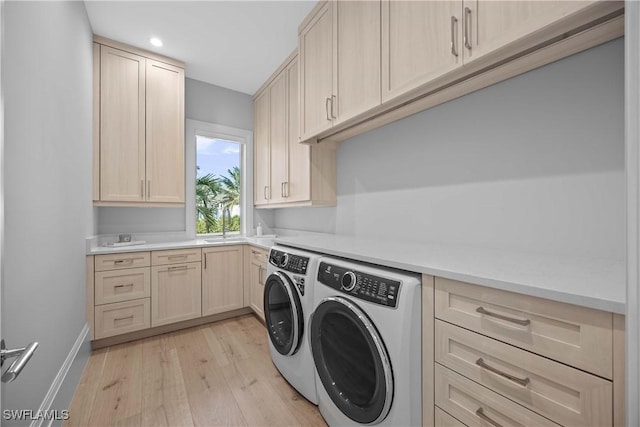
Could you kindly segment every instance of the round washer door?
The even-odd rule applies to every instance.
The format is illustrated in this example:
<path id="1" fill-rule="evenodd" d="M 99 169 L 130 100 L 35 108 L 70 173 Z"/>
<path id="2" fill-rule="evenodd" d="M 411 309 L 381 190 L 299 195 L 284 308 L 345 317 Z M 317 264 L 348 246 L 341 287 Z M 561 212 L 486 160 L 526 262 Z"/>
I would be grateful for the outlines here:
<path id="1" fill-rule="evenodd" d="M 316 368 L 324 388 L 333 402 L 347 417 L 361 424 L 378 424 L 388 415 L 393 399 L 393 376 L 389 356 L 379 333 L 367 315 L 355 304 L 344 298 L 335 296 L 323 299 L 314 312 L 311 327 L 311 346 Z"/>
<path id="2" fill-rule="evenodd" d="M 264 306 L 265 322 L 268 330 L 270 341 L 278 352 L 283 355 L 288 356 L 295 354 L 301 344 L 304 327 L 304 323 L 302 308 L 300 299 L 294 285 L 291 281 L 285 274 L 278 272 L 274 272 L 266 280 L 264 291 Z"/>

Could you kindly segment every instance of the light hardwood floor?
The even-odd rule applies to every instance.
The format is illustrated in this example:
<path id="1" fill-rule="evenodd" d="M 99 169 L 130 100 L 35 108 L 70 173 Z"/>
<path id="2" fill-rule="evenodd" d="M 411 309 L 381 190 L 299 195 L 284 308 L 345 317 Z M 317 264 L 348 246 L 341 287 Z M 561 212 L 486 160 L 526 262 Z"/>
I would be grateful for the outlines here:
<path id="1" fill-rule="evenodd" d="M 266 332 L 263 326 L 252 314 L 97 350 L 91 356 L 70 407 L 70 419 L 65 422 L 64 426 L 282 426 L 287 425 L 326 426 L 318 410 L 286 382 L 271 362 Z"/>

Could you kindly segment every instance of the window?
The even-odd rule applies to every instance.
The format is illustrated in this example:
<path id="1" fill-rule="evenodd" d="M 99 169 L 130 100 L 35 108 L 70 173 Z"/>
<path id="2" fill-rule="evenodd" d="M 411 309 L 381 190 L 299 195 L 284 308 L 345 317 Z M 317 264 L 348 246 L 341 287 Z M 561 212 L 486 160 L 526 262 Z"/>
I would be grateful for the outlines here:
<path id="1" fill-rule="evenodd" d="M 241 215 L 241 145 L 237 142 L 197 135 L 196 140 L 196 181 L 195 185 L 196 205 L 196 234 L 222 233 L 223 223 L 227 231 L 240 233 Z"/>
<path id="2" fill-rule="evenodd" d="M 253 176 L 253 132 L 247 130 L 206 122 L 186 119 L 186 157 L 185 161 L 186 173 L 186 234 L 188 238 L 196 238 L 198 234 L 221 234 L 222 210 L 227 206 L 225 226 L 228 222 L 228 216 L 232 217 L 231 224 L 235 232 L 245 234 L 253 228 L 253 192 L 252 188 Z M 213 185 L 213 190 L 221 190 L 215 192 L 199 186 L 198 191 L 202 194 L 196 195 L 197 183 L 209 174 L 213 174 L 223 188 L 223 176 L 239 184 L 237 189 L 226 193 L 238 194 L 239 202 L 231 203 L 229 197 L 224 197 L 223 189 Z M 209 232 L 207 232 L 207 222 L 197 221 L 204 215 L 209 215 L 214 219 L 209 221 Z M 229 170 L 234 171 L 234 167 L 239 169 L 235 177 Z M 208 211 L 203 208 L 205 201 Z"/>

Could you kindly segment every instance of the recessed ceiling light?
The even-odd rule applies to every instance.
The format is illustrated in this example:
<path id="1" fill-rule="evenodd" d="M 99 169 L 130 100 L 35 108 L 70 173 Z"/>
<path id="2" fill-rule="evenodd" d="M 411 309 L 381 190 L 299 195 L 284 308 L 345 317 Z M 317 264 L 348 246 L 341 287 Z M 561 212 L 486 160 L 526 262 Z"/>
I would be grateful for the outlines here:
<path id="1" fill-rule="evenodd" d="M 159 47 L 163 46 L 163 41 L 156 37 L 152 37 L 151 39 L 150 37 L 150 43 L 154 46 Z"/>

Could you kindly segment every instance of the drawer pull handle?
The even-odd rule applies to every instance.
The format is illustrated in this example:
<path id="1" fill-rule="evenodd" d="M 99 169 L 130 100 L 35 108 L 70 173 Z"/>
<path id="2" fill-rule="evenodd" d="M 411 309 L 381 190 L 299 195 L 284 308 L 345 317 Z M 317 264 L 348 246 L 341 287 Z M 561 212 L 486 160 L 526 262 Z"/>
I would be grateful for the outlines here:
<path id="1" fill-rule="evenodd" d="M 114 289 L 117 289 L 127 287 L 132 287 L 135 285 L 132 283 L 128 283 L 130 284 L 123 284 L 114 286 Z"/>
<path id="2" fill-rule="evenodd" d="M 455 42 L 455 37 L 457 24 L 458 20 L 455 16 L 451 16 L 451 54 L 458 58 L 458 54 Z"/>
<path id="3" fill-rule="evenodd" d="M 523 379 L 509 374 L 501 371 L 489 365 L 484 362 L 483 357 L 476 360 L 475 364 L 480 367 L 514 382 L 523 387 L 527 387 L 531 380 L 527 377 Z"/>
<path id="4" fill-rule="evenodd" d="M 119 264 L 117 265 L 124 264 L 129 264 L 133 263 L 133 259 L 126 259 L 122 260 L 116 260 L 115 259 L 114 264 Z"/>
<path id="5" fill-rule="evenodd" d="M 186 265 L 182 266 L 178 266 L 170 267 L 167 269 L 171 271 L 182 270 L 187 270 L 188 268 L 188 266 Z"/>
<path id="6" fill-rule="evenodd" d="M 531 323 L 529 319 L 518 319 L 501 315 L 496 313 L 491 312 L 487 310 L 483 307 L 479 307 L 474 310 L 478 313 L 493 317 L 523 326 L 527 326 Z"/>
<path id="7" fill-rule="evenodd" d="M 188 258 L 188 255 L 186 254 L 182 255 L 175 255 L 166 257 L 170 260 L 175 259 L 184 259 Z"/>
<path id="8" fill-rule="evenodd" d="M 131 319 L 135 318 L 134 317 L 134 315 L 132 315 L 128 316 L 119 318 L 115 318 L 114 321 L 114 323 L 118 321 L 126 320 Z"/>
<path id="9" fill-rule="evenodd" d="M 501 427 L 503 426 L 488 416 L 484 413 L 484 409 L 481 407 L 477 409 L 476 414 L 479 417 L 490 424 L 496 427 Z"/>

